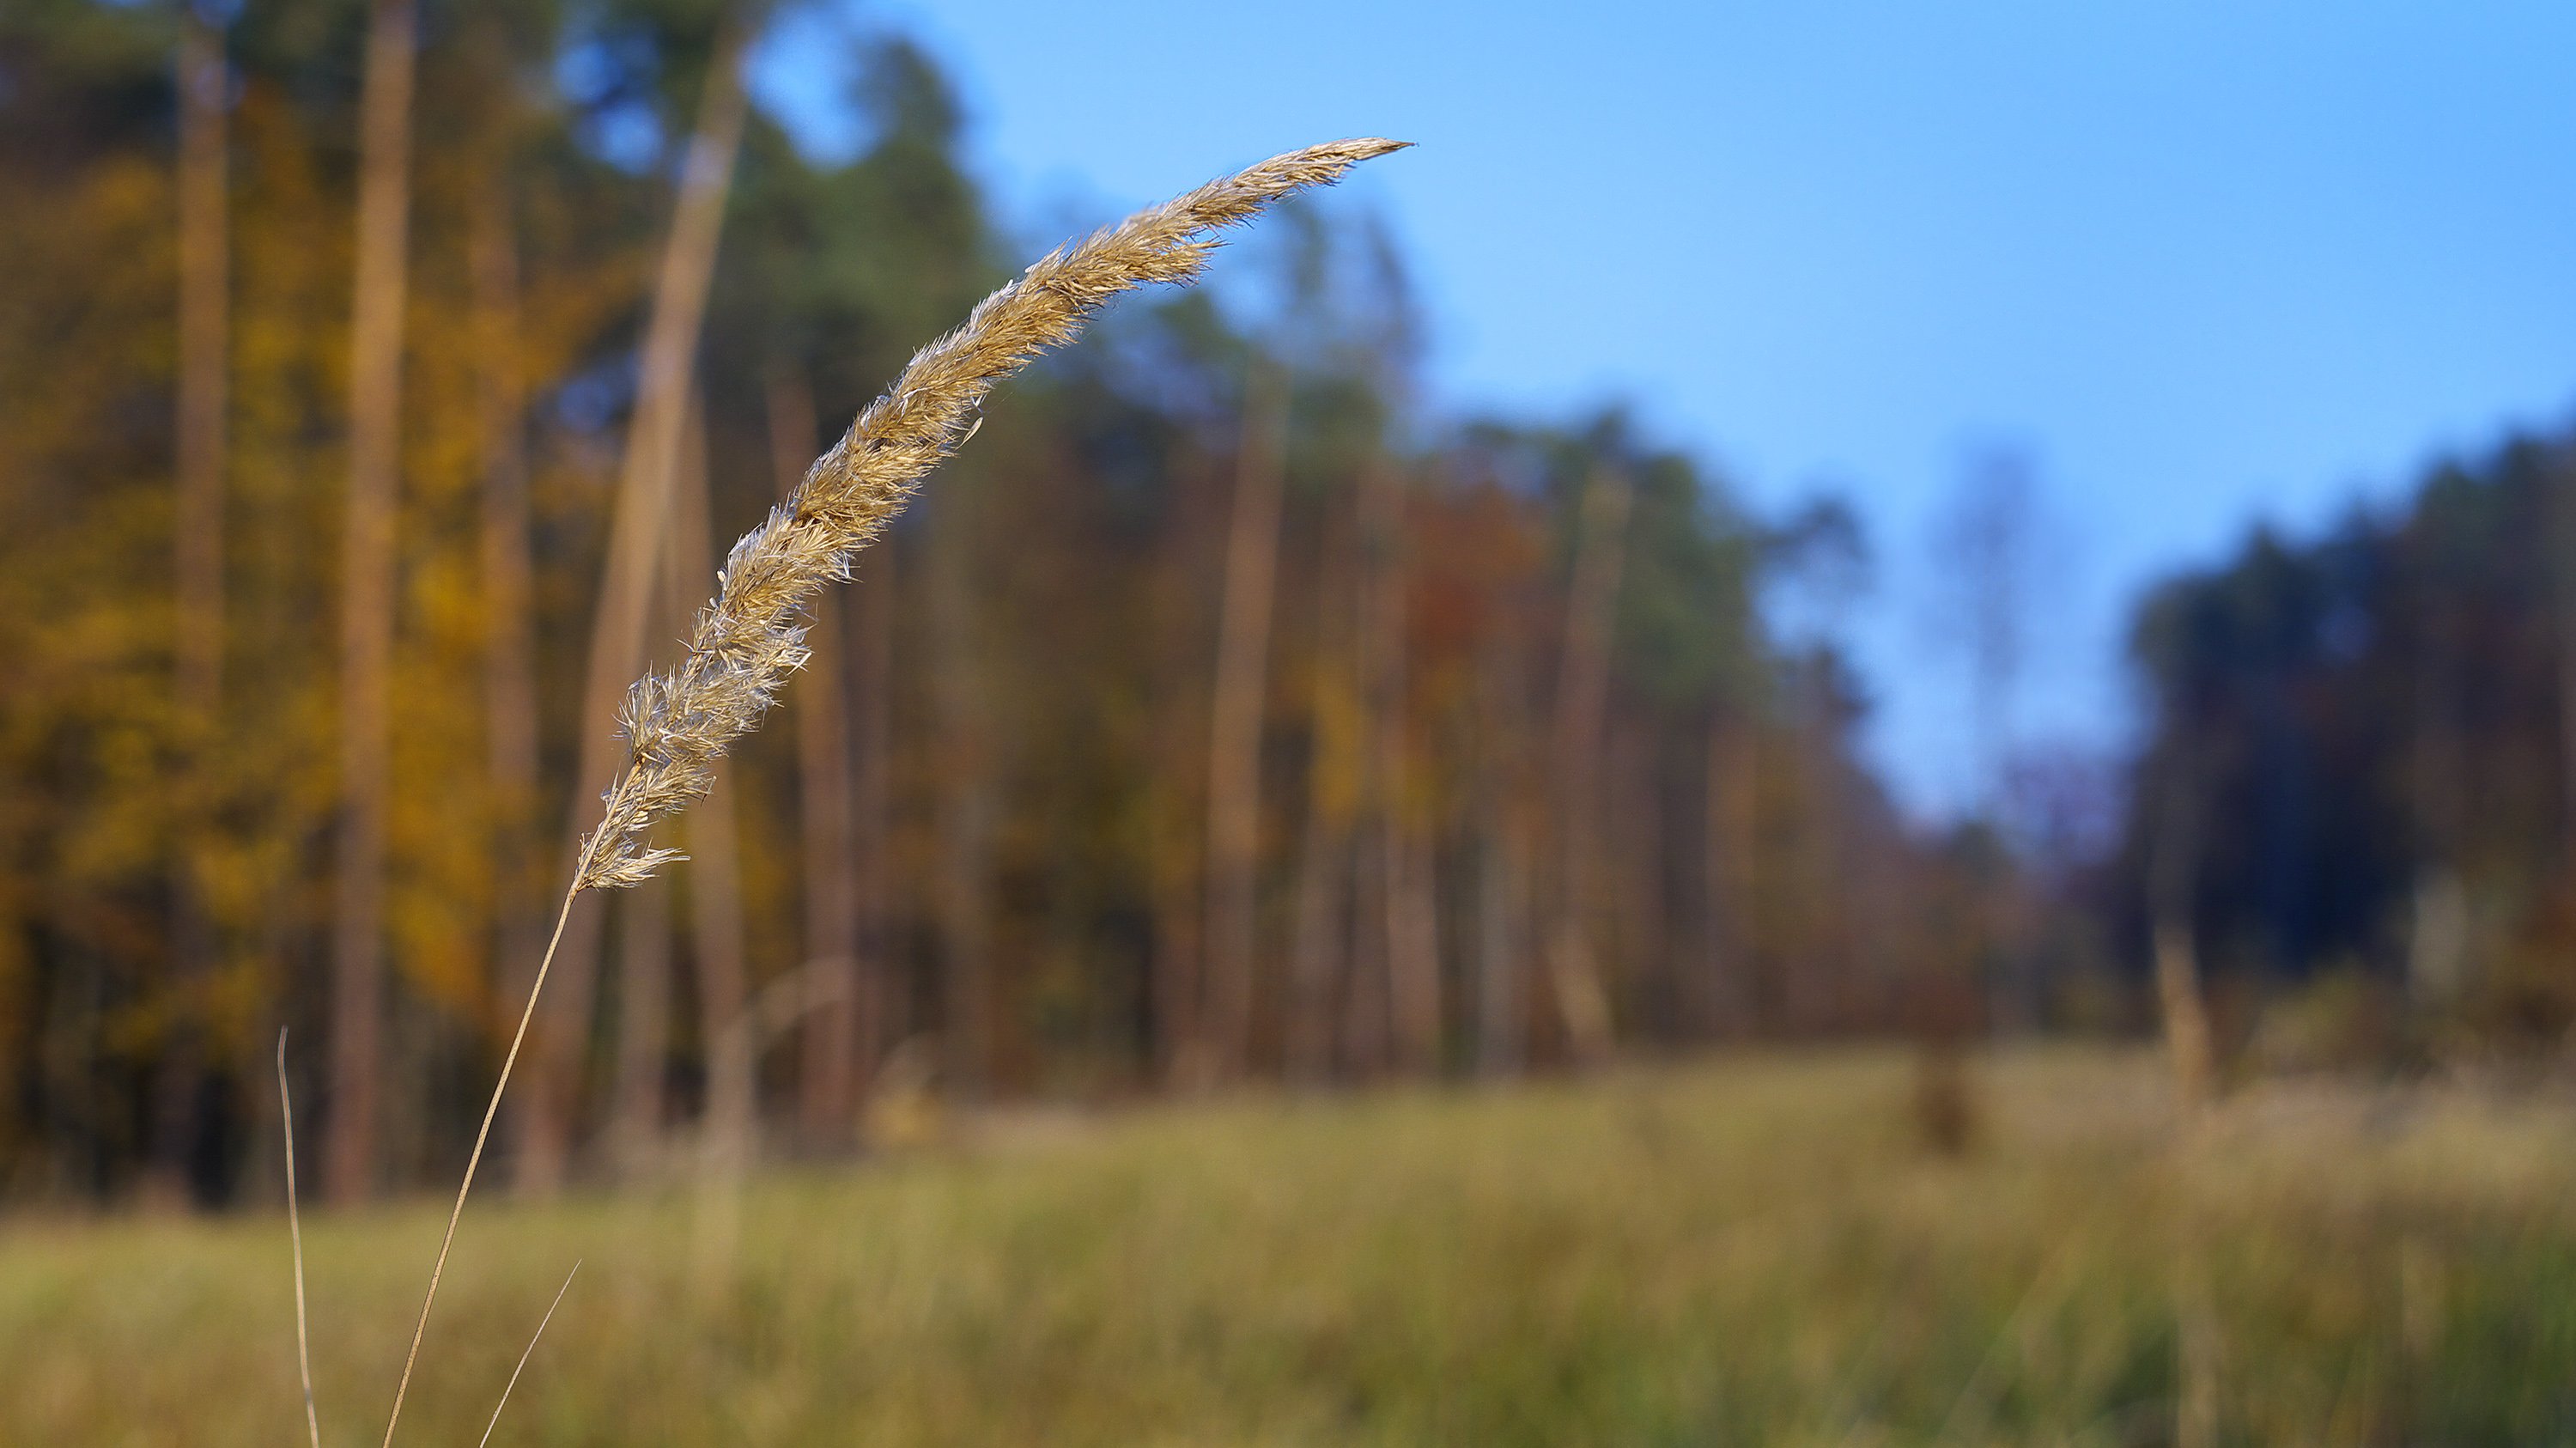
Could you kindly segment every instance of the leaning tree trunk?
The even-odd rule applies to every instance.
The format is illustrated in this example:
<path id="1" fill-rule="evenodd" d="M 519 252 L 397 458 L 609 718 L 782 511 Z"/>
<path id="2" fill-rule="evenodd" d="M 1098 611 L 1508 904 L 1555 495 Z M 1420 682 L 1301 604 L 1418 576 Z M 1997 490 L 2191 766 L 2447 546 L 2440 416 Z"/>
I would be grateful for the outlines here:
<path id="1" fill-rule="evenodd" d="M 1608 1000 L 1589 938 L 1588 915 L 1600 760 L 1607 703 L 1609 646 L 1624 560 L 1624 537 L 1632 494 L 1624 476 L 1605 468 L 1592 476 L 1581 503 L 1578 544 L 1570 586 L 1557 694 L 1554 740 L 1559 858 L 1548 956 L 1552 985 L 1570 1053 L 1581 1062 L 1606 1057 L 1613 1042 Z"/>
<path id="2" fill-rule="evenodd" d="M 324 1188 L 333 1201 L 355 1201 L 371 1190 L 377 1134 L 383 971 L 382 926 L 387 799 L 401 374 L 406 283 L 412 95 L 417 21 L 412 0 L 376 0 L 371 17 L 361 104 L 360 170 L 351 352 L 350 468 L 343 551 L 340 710 L 341 813 L 336 852 L 330 1117 Z"/>
<path id="3" fill-rule="evenodd" d="M 691 393 L 695 354 L 745 113 L 738 42 L 726 42 L 709 71 L 696 128 L 681 166 L 677 199 L 655 286 L 640 362 L 637 398 L 626 441 L 614 522 L 594 622 L 582 704 L 577 779 L 594 780 L 612 775 L 618 743 L 612 728 L 627 686 L 640 670 L 656 573 L 664 550 L 678 448 Z M 517 1098 L 522 1133 L 520 1173 L 523 1188 L 543 1193 L 560 1184 L 569 1152 L 597 985 L 601 906 L 593 891 L 576 896 L 554 967 L 557 990 L 544 1002 L 542 1027 L 531 1042 L 530 1088 Z M 567 855 L 593 822 L 596 807 L 587 795 L 576 795 L 568 824 Z"/>
<path id="4" fill-rule="evenodd" d="M 1203 997 L 1197 1014 L 1197 1073 L 1232 1079 L 1249 1065 L 1255 986 L 1260 763 L 1269 643 L 1275 592 L 1288 395 L 1288 381 L 1276 363 L 1256 357 L 1247 384 L 1210 710 Z"/>
<path id="5" fill-rule="evenodd" d="M 173 1037 L 165 1051 L 156 1092 L 152 1170 L 158 1194 L 176 1198 L 184 1189 L 185 1165 L 196 1129 L 196 1105 L 204 1062 L 202 985 L 215 953 L 214 931 L 199 886 L 195 856 L 205 843 L 211 781 L 206 765 L 219 735 L 225 631 L 224 551 L 229 276 L 227 70 L 222 33 L 194 6 L 186 6 L 175 78 L 181 120 L 178 171 L 179 230 L 178 372 L 173 533 L 175 705 L 178 724 L 178 826 L 172 884 Z"/>

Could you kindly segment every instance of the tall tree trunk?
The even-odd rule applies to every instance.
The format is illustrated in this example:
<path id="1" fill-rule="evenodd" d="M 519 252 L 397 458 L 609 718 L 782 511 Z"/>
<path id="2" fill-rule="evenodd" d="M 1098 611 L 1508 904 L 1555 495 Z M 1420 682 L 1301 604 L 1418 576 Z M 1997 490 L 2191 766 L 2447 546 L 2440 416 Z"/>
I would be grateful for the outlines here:
<path id="1" fill-rule="evenodd" d="M 594 791 L 616 767 L 615 718 L 626 689 L 641 668 L 655 575 L 663 553 L 681 432 L 692 389 L 695 354 L 745 113 L 738 40 L 723 41 L 708 74 L 696 127 L 681 166 L 673 218 L 657 277 L 640 362 L 637 398 L 626 440 L 616 509 L 594 622 L 582 703 L 576 792 L 567 831 L 566 856 L 595 821 Z M 517 1097 L 521 1128 L 520 1185 L 540 1193 L 560 1184 L 569 1153 L 596 993 L 602 903 L 587 893 L 575 901 L 554 966 L 557 990 L 548 997 L 532 1047 L 529 1089 Z"/>
<path id="2" fill-rule="evenodd" d="M 729 1024 L 745 1019 L 750 997 L 740 885 L 740 847 L 730 771 L 720 760 L 708 796 L 688 812 L 683 830 L 692 863 L 687 877 L 690 941 L 701 993 L 701 1019 L 709 1041 L 709 1075 L 704 1125 L 711 1162 L 727 1175 L 738 1175 L 748 1163 L 758 1135 L 759 1107 L 755 1050 L 731 1057 L 713 1049 L 713 1043 Z"/>
<path id="3" fill-rule="evenodd" d="M 1571 581 L 1557 693 L 1554 738 L 1559 858 L 1548 960 L 1556 1001 L 1571 1053 L 1578 1060 L 1595 1061 L 1607 1055 L 1613 1040 L 1608 998 L 1589 936 L 1590 884 L 1612 627 L 1624 561 L 1624 542 L 1632 492 L 1624 476 L 1605 468 L 1592 475 L 1581 503 L 1578 544 Z"/>
<path id="4" fill-rule="evenodd" d="M 858 756 L 853 782 L 852 877 L 856 923 L 858 1008 L 852 1059 L 852 1099 L 844 1108 L 844 1120 L 858 1119 L 888 1051 L 910 1031 L 908 993 L 900 988 L 894 965 L 890 912 L 892 903 L 893 655 L 898 604 L 895 543 L 888 537 L 866 555 L 848 601 L 852 741 Z"/>
<path id="5" fill-rule="evenodd" d="M 1372 808 L 1380 875 L 1373 928 L 1382 932 L 1386 1060 L 1395 1069 L 1419 1074 L 1437 1065 L 1441 1026 L 1435 908 L 1427 849 L 1409 810 L 1409 732 L 1406 647 L 1407 601 L 1405 490 L 1401 472 L 1382 456 L 1368 462 L 1361 481 L 1362 543 L 1365 574 L 1362 636 L 1371 731 Z"/>
<path id="6" fill-rule="evenodd" d="M 1212 549 L 1204 468 L 1211 465 L 1194 450 L 1177 453 L 1170 464 L 1177 479 L 1156 544 L 1153 579 L 1153 710 L 1149 733 L 1147 872 L 1151 914 L 1151 948 L 1136 1002 L 1140 1065 L 1149 1075 L 1168 1083 L 1188 1079 L 1200 1029 L 1198 1018 L 1206 900 L 1206 802 L 1197 795 L 1206 778 L 1196 751 L 1205 726 L 1198 707 L 1206 698 L 1200 675 L 1207 650 L 1202 633 L 1205 588 L 1199 572 Z"/>
<path id="7" fill-rule="evenodd" d="M 1387 853 L 1388 834 L 1373 817 L 1364 817 L 1352 840 L 1351 931 L 1341 993 L 1340 1063 L 1345 1075 L 1362 1082 L 1382 1077 L 1390 1067 L 1392 1014 L 1388 952 L 1391 941 L 1392 893 L 1389 880 L 1394 867 Z"/>
<path id="8" fill-rule="evenodd" d="M 1387 518 L 1393 502 L 1386 476 L 1373 460 L 1357 482 L 1353 536 L 1354 571 L 1348 578 L 1353 604 L 1352 646 L 1348 658 L 1357 713 L 1354 747 L 1359 788 L 1352 844 L 1352 929 L 1341 998 L 1340 1055 L 1344 1070 L 1361 1080 L 1383 1074 L 1391 1064 L 1394 1022 L 1391 949 L 1396 943 L 1394 877 L 1401 867 L 1396 855 L 1384 720 L 1392 705 L 1387 689 L 1389 669 L 1385 583 L 1396 538 Z"/>
<path id="9" fill-rule="evenodd" d="M 1348 536 L 1328 521 L 1322 532 L 1314 593 L 1316 611 L 1307 676 L 1309 754 L 1305 779 L 1306 812 L 1300 840 L 1283 1051 L 1284 1075 L 1302 1085 L 1320 1085 L 1336 1071 L 1341 998 L 1354 983 L 1351 914 L 1356 875 L 1353 840 L 1366 747 L 1356 726 L 1363 711 L 1345 649 L 1357 633 L 1354 562 Z"/>
<path id="10" fill-rule="evenodd" d="M 621 932 L 609 1129 L 610 1157 L 621 1172 L 634 1176 L 648 1167 L 657 1153 L 664 1115 L 673 976 L 668 884 L 660 879 L 616 896 Z M 659 637 L 675 642 L 647 651 L 646 667 L 666 668 L 712 586 L 709 480 L 703 406 L 694 396 L 687 411 L 675 465 L 675 488 L 659 580 Z M 696 874 L 720 873 L 712 891 L 729 901 L 739 894 L 728 820 L 717 827 L 725 836 L 712 863 L 702 858 L 693 863 Z M 731 956 L 730 975 L 740 978 L 739 944 L 719 945 L 718 954 Z M 737 905 L 718 904 L 713 918 L 739 914 Z"/>
<path id="11" fill-rule="evenodd" d="M 473 197 L 469 241 L 478 356 L 477 397 L 483 468 L 478 547 L 486 631 L 483 656 L 495 910 L 495 939 L 505 1000 L 524 995 L 545 942 L 544 877 L 537 832 L 540 736 L 535 658 L 535 599 L 528 469 L 525 445 L 526 394 L 520 354 L 518 245 L 507 175 L 497 163 Z"/>
<path id="12" fill-rule="evenodd" d="M 1349 932 L 1346 909 L 1352 881 L 1348 822 L 1317 785 L 1321 769 L 1310 769 L 1309 801 L 1300 847 L 1283 1047 L 1283 1074 L 1291 1081 L 1310 1086 L 1323 1083 L 1334 1074 L 1334 988 L 1345 972 Z"/>
<path id="13" fill-rule="evenodd" d="M 1746 1035 L 1753 1024 L 1753 992 L 1750 987 L 1749 932 L 1736 929 L 1732 912 L 1749 897 L 1748 875 L 1755 830 L 1752 729 L 1735 727 L 1723 708 L 1713 711 L 1708 736 L 1702 883 L 1703 899 L 1699 1029 L 1715 1039 Z"/>
<path id="14" fill-rule="evenodd" d="M 1476 1016 L 1475 1071 L 1482 1076 L 1499 1080 L 1518 1074 L 1522 1064 L 1524 997 L 1524 920 L 1528 875 L 1525 852 L 1509 817 L 1509 801 L 1490 797 L 1480 802 L 1477 897 Z"/>
<path id="15" fill-rule="evenodd" d="M 962 510 L 970 495 L 952 486 L 932 521 L 930 573 L 931 667 L 943 758 L 939 828 L 938 907 L 942 940 L 943 1066 L 952 1089 L 971 1098 L 985 1090 L 992 1063 L 993 1023 L 989 856 L 994 807 L 982 683 L 976 662 L 967 516 Z"/>
<path id="16" fill-rule="evenodd" d="M 806 640 L 809 656 L 793 701 L 798 735 L 805 922 L 805 964 L 815 996 L 826 1003 L 804 1017 L 800 1080 L 800 1127 L 807 1141 L 833 1146 L 847 1141 L 856 1118 L 860 1037 L 865 1015 L 859 968 L 859 869 L 856 857 L 843 597 L 836 593 L 817 598 Z M 792 491 L 815 456 L 816 416 L 810 388 L 801 374 L 781 370 L 768 384 L 768 415 L 774 480 L 782 498 Z"/>
<path id="17" fill-rule="evenodd" d="M 731 1053 L 714 1049 L 717 1040 L 747 1019 L 751 999 L 743 917 L 739 831 L 729 760 L 718 759 L 709 795 L 682 817 L 690 863 L 686 874 L 692 950 L 701 994 L 701 1028 L 707 1044 L 709 1077 L 705 1124 L 708 1166 L 736 1177 L 748 1164 L 758 1132 L 757 1048 Z M 694 610 L 712 593 L 716 567 L 703 410 L 692 394 L 678 451 L 665 567 L 677 608 Z"/>
<path id="18" fill-rule="evenodd" d="M 1527 834 L 1520 810 L 1515 748 L 1523 712 L 1509 643 L 1498 626 L 1478 646 L 1477 806 L 1478 852 L 1475 1030 L 1477 1074 L 1491 1078 L 1514 1076 L 1522 1067 L 1527 1005 L 1525 994 L 1530 863 Z"/>
<path id="19" fill-rule="evenodd" d="M 229 314 L 228 127 L 229 74 L 222 35 L 194 4 L 184 6 L 176 84 L 180 106 L 179 199 L 179 357 L 174 542 L 176 695 L 191 745 L 201 744 L 220 710 L 225 632 L 225 457 L 227 446 Z"/>
<path id="20" fill-rule="evenodd" d="M 1608 782 L 1604 792 L 1609 818 L 1627 823 L 1603 842 L 1603 853 L 1618 883 L 1614 949 L 1632 972 L 1625 994 L 1637 1013 L 1638 1034 L 1654 1045 L 1670 1046 L 1678 1042 L 1683 1014 L 1679 1001 L 1673 868 L 1681 853 L 1677 846 L 1680 793 L 1667 790 L 1670 768 L 1660 730 L 1639 722 L 1610 729 Z"/>
<path id="21" fill-rule="evenodd" d="M 1843 835 L 1846 810 L 1832 677 L 1820 664 L 1803 669 L 1798 686 L 1800 727 L 1795 743 L 1799 806 L 1794 867 L 1802 883 L 1796 897 L 1805 908 L 1805 959 L 1791 983 L 1803 986 L 1793 1009 L 1812 1031 L 1847 1030 L 1852 1023 L 1847 1007 L 1851 989 L 1849 870 Z M 2006 963 L 1984 995 L 2008 1020 L 2018 999 L 2011 976 L 2022 953 L 2011 917 L 2011 904 L 1996 892 L 1981 909 L 1995 954 Z"/>
<path id="22" fill-rule="evenodd" d="M 672 973 L 669 879 L 658 877 L 615 896 L 620 928 L 619 973 L 617 989 L 617 1058 L 611 1093 L 609 1154 L 618 1171 L 629 1178 L 640 1177 L 651 1167 L 659 1145 L 664 1105 Z"/>
<path id="23" fill-rule="evenodd" d="M 383 976 L 382 916 L 390 717 L 389 682 L 395 599 L 395 534 L 399 464 L 401 365 L 404 341 L 412 97 L 417 21 L 412 0 L 377 0 L 372 9 L 362 93 L 360 176 L 352 328 L 350 466 L 343 555 L 340 726 L 341 816 L 338 835 L 333 946 L 333 1039 L 325 1193 L 336 1202 L 357 1201 L 372 1188 L 376 1143 Z"/>
<path id="24" fill-rule="evenodd" d="M 1285 372 L 1268 358 L 1255 357 L 1247 383 L 1210 711 L 1204 985 L 1197 1036 L 1205 1073 L 1228 1079 L 1242 1074 L 1249 1065 L 1255 990 L 1262 715 L 1267 694 L 1267 663 L 1274 599 L 1289 394 Z"/>
<path id="25" fill-rule="evenodd" d="M 183 1192 L 204 1066 L 202 983 L 215 953 L 214 931 L 199 886 L 196 856 L 204 844 L 211 783 L 206 766 L 219 734 L 225 630 L 224 543 L 229 343 L 228 72 L 222 35 L 195 5 L 185 5 L 175 79 L 181 120 L 178 165 L 179 347 L 174 514 L 174 687 L 178 728 L 178 834 L 173 876 L 172 958 L 175 1033 L 165 1050 L 157 1092 L 152 1168 L 156 1194 L 175 1201 Z"/>

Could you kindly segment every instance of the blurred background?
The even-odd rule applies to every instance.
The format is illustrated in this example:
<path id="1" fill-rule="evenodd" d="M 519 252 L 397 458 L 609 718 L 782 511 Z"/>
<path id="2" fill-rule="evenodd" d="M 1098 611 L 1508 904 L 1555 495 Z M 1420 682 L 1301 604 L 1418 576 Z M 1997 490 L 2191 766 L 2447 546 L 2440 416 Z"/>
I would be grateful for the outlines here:
<path id="1" fill-rule="evenodd" d="M 1142 1421 L 1203 1441 L 1647 1440 L 2525 1441 L 2576 1425 L 2576 1318 L 2533 1305 L 2576 1274 L 2576 1125 L 2558 1075 L 2576 1013 L 2576 411 L 2576 119 L 2562 93 L 2576 17 L 2556 8 L 1685 6 L 1235 8 L 714 0 L 9 0 L 0 18 L 0 1204 L 60 1235 L 0 1264 L 0 1344 L 125 1342 L 217 1383 L 234 1368 L 63 1304 L 69 1272 L 149 1269 L 195 1313 L 270 1298 L 224 1274 L 232 1237 L 100 1237 L 65 1216 L 275 1206 L 284 1170 L 272 1054 L 283 1028 L 307 1191 L 341 1207 L 442 1189 L 463 1166 L 636 673 L 670 657 L 721 556 L 918 347 L 1057 241 L 1282 149 L 1356 133 L 1420 143 L 1236 233 L 1199 289 L 1134 296 L 1019 383 L 814 619 L 812 666 L 671 837 L 689 863 L 574 913 L 486 1178 L 518 1189 L 512 1252 L 629 1239 L 650 1284 L 659 1222 L 738 1269 L 702 1361 L 654 1358 L 634 1291 L 582 1332 L 627 1378 L 567 1376 L 551 1432 L 581 1442 L 675 1382 L 779 1412 L 752 1442 L 867 1410 L 899 1441 L 1115 1437 Z M 887 1243 L 991 1268 L 896 1326 L 788 1339 L 797 1282 L 926 1270 Z M 74 1351 L 0 1422 L 107 1442 L 117 1392 Z M 1336 1250 L 1364 1260 L 1327 1306 L 1294 1307 L 1204 1232 L 1265 1223 L 1284 1279 Z M 1026 1294 L 1133 1270 L 1163 1285 L 1144 1326 Z M 1710 1343 L 1756 1301 L 1807 1326 L 1713 1366 Z M 322 1260 L 364 1282 L 380 1263 L 364 1212 L 324 1226 Z M 845 1402 L 827 1365 L 861 1349 L 909 1366 Z M 865 1220 L 861 1257 L 759 1256 Z M 458 1290 L 510 1314 L 556 1266 Z M 2117 1266 L 2142 1220 L 2165 1255 Z"/>

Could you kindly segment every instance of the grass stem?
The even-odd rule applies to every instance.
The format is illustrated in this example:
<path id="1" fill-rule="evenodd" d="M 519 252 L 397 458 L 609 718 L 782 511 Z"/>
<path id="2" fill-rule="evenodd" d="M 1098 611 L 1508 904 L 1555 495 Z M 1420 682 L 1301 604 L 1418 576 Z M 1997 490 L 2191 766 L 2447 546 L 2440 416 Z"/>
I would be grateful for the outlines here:
<path id="1" fill-rule="evenodd" d="M 276 1049 L 276 1071 L 280 1094 L 284 1141 L 285 1171 L 294 1269 L 298 1362 L 305 1411 L 312 1448 L 321 1448 L 310 1367 L 305 1280 L 295 1168 L 293 1117 L 285 1062 L 287 1031 L 281 1027 Z"/>
<path id="2" fill-rule="evenodd" d="M 486 1448 L 507 1401 L 544 1331 L 569 1288 L 582 1263 L 577 1259 L 546 1311 L 508 1379 L 482 1437 L 478 1442 L 478 1448 Z"/>
<path id="3" fill-rule="evenodd" d="M 435 1263 L 398 1385 L 383 1444 L 390 1448 L 408 1387 L 461 1215 L 512 1071 L 519 1056 L 579 887 L 569 887 L 476 1135 Z"/>

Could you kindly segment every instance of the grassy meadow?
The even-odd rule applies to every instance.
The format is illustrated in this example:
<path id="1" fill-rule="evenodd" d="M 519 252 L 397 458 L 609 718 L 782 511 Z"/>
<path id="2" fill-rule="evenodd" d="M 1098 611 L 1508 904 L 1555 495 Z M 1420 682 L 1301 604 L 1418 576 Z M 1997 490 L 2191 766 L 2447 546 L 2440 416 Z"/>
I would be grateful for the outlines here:
<path id="1" fill-rule="evenodd" d="M 989 1118 L 947 1145 L 840 1171 L 777 1171 L 750 1188 L 731 1251 L 701 1205 L 679 1191 L 470 1210 L 405 1419 L 403 1442 L 469 1444 L 567 1266 L 585 1263 L 492 1440 L 497 1444 L 1608 1444 L 2153 1443 L 2173 1441 L 2187 1378 L 2225 1443 L 2527 1443 L 2576 1439 L 2576 1103 L 2448 1089 L 2284 1082 L 2241 1093 L 2187 1154 L 2177 1151 L 2153 1057 L 2054 1049 L 1981 1061 L 1977 1143 L 1954 1161 L 1918 1145 L 1908 1060 L 1894 1052 L 1752 1057 L 1556 1084 Z M 284 1444 L 302 1441 L 284 1216 L 251 1212 L 217 1220 L 0 1223 L 0 1444 Z M 316 1375 L 326 1443 L 374 1443 L 443 1211 L 424 1202 L 307 1222 Z"/>

